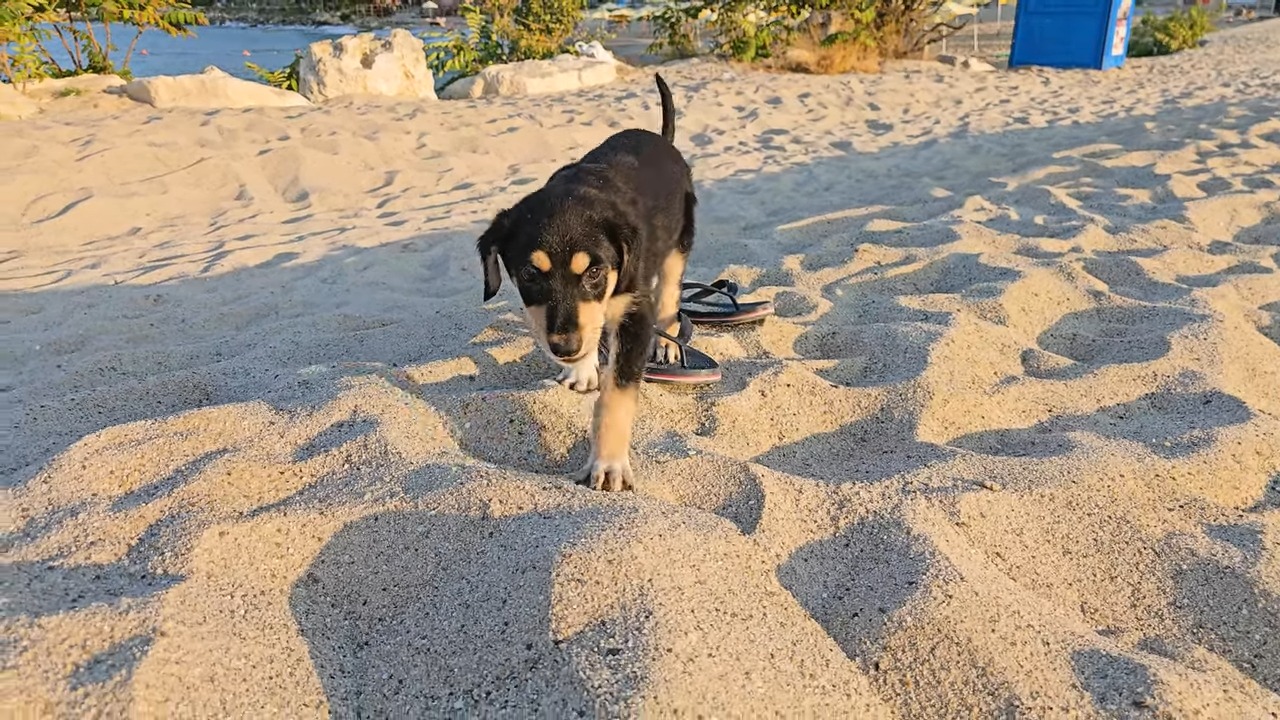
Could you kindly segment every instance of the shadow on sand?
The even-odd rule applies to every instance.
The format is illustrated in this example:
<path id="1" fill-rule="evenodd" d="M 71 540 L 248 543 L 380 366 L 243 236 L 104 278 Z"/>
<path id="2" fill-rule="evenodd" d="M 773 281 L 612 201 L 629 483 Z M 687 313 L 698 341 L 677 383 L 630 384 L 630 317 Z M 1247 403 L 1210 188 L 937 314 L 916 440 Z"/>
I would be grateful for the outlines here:
<path id="1" fill-rule="evenodd" d="M 23 361 L 55 364 L 62 375 L 36 386 L 4 389 L 5 401 L 22 409 L 2 456 L 8 486 L 19 488 L 65 447 L 100 429 L 204 406 L 258 400 L 285 409 L 314 406 L 334 397 L 333 381 L 300 373 L 304 368 L 362 361 L 390 368 L 469 356 L 477 369 L 441 384 L 410 388 L 447 416 L 456 439 L 467 446 L 466 424 L 501 430 L 520 409 L 507 402 L 476 402 L 461 416 L 439 397 L 532 388 L 552 373 L 536 351 L 515 362 L 498 363 L 477 338 L 495 323 L 501 340 L 521 332 L 481 307 L 479 269 L 469 247 L 479 228 L 466 228 L 366 249 L 342 246 L 318 261 L 301 263 L 285 252 L 253 268 L 149 285 L 123 284 L 62 291 L 55 282 L 38 291 L 8 296 L 12 330 L 44 324 L 63 314 L 87 315 L 139 339 L 136 348 L 112 364 L 91 353 L 49 354 Z M 1118 170 L 1100 164 L 1123 152 L 1198 149 L 1202 163 L 1215 160 L 1209 128 L 1240 130 L 1280 114 L 1276 101 L 1260 99 L 1238 105 L 1211 104 L 1153 116 L 950 138 L 864 154 L 842 155 L 766 174 L 731 178 L 701 187 L 702 231 L 689 276 L 709 280 L 728 265 L 761 264 L 775 286 L 798 280 L 777 259 L 795 254 L 804 273 L 843 266 L 867 243 L 909 252 L 934 249 L 958 239 L 958 212 L 979 195 L 990 207 L 984 226 L 1021 238 L 1023 253 L 1050 265 L 1061 255 L 1060 242 L 1093 225 L 1115 233 L 1158 220 L 1184 220 L 1187 211 L 1152 164 Z M 452 703 L 453 709 L 529 708 L 529 697 L 568 696 L 581 701 L 551 709 L 558 717 L 586 711 L 595 703 L 572 649 L 550 641 L 548 581 L 552 557 L 592 519 L 584 514 L 488 520 L 437 514 L 379 515 L 356 521 L 335 535 L 292 591 L 292 606 L 335 714 L 395 713 L 402 701 Z M 880 266 L 830 283 L 820 292 L 831 308 L 805 327 L 794 345 L 802 359 L 836 361 L 823 377 L 849 387 L 898 386 L 918 378 L 951 316 L 904 303 L 905 296 L 948 295 L 972 304 L 994 298 L 1020 274 L 971 254 L 953 254 L 896 276 Z M 905 528 L 883 523 L 859 527 L 800 549 L 778 572 L 784 583 L 852 659 L 864 659 L 880 639 L 885 613 L 907 602 L 925 567 Z M 1108 308 L 1068 315 L 1041 337 L 1041 346 L 1090 370 L 1103 362 L 1145 362 L 1166 353 L 1164 335 L 1196 318 L 1177 303 L 1187 290 L 1146 277 L 1130 257 L 1098 254 L 1084 269 L 1136 305 L 1132 317 Z M 6 616 L 35 618 L 159 592 L 184 578 L 149 572 L 154 550 L 184 518 L 176 514 L 158 521 L 124 561 L 110 566 L 56 566 L 52 561 L 7 566 Z M 1277 600 L 1234 571 L 1205 562 L 1187 569 L 1178 586 L 1195 635 L 1271 689 L 1280 691 L 1274 670 Z M 870 483 L 956 451 L 914 440 L 918 417 L 906 396 L 903 405 L 835 430 L 854 454 L 818 460 L 810 440 L 770 451 L 758 462 L 826 482 L 840 474 Z M 1146 442 L 1151 434 L 1126 419 L 1133 408 L 1103 408 L 1096 416 L 1055 418 L 1043 427 L 963 438 L 957 446 L 997 454 L 1054 455 L 1070 449 L 1059 433 L 1080 428 Z M 1249 418 L 1238 399 L 1216 394 L 1135 400 L 1178 413 L 1183 404 L 1218 407 L 1208 426 L 1190 414 L 1152 450 L 1170 456 L 1195 451 L 1201 432 Z M 1082 655 L 1077 670 L 1099 698 L 1141 696 L 1145 676 L 1122 666 L 1118 688 L 1095 678 L 1104 659 Z M 2 539 L 7 548 L 28 543 L 78 517 L 73 506 L 37 518 Z M 116 502 L 125 510 L 174 492 L 207 457 Z M 330 429 L 297 454 L 298 461 L 371 432 L 367 420 Z M 545 471 L 557 462 L 536 449 L 483 459 L 513 470 Z M 360 499 L 339 482 L 310 501 L 332 503 Z M 68 680 L 88 684 L 118 664 L 108 657 Z M 187 321 L 208 313 L 234 316 L 230 332 Z M 1100 359 L 1089 351 L 1093 342 L 1119 342 L 1129 350 Z M 757 365 L 727 363 L 725 383 L 740 383 Z M 862 474 L 846 466 L 870 452 L 885 460 Z M 510 646 L 499 627 L 542 639 L 532 645 Z M 469 277 L 440 277 L 457 257 L 467 257 Z M 1243 192 L 1265 181 L 1261 171 L 1235 187 L 1213 187 L 1214 192 Z M 379 276 L 411 268 L 408 285 L 380 285 Z M 382 307 L 378 317 L 353 317 L 346 310 L 359 295 L 361 307 Z M 824 198 L 826 214 L 801 216 L 794 208 L 812 205 L 815 195 Z M 120 651 L 129 657 L 147 652 L 148 641 L 136 638 Z M 1243 233 L 1238 242 L 1272 245 L 1275 235 Z M 524 568 L 492 560 L 515 552 L 530 559 Z M 1157 333 L 1140 341 L 1124 337 L 1135 326 Z M 743 196 L 754 198 L 744 217 L 732 214 Z M 1141 136 L 1140 147 L 1098 149 Z M 801 312 L 813 302 L 799 294 L 788 302 Z M 470 695 L 444 697 L 445 687 L 468 687 Z M 1018 177 L 1050 165 L 1055 169 L 1031 181 Z M 902 168 L 933 168 L 928 178 L 914 177 Z M 441 593 L 444 585 L 469 588 L 467 593 Z M 1214 279 L 1186 278 L 1189 286 L 1202 287 Z M 469 623 L 478 614 L 502 622 Z"/>

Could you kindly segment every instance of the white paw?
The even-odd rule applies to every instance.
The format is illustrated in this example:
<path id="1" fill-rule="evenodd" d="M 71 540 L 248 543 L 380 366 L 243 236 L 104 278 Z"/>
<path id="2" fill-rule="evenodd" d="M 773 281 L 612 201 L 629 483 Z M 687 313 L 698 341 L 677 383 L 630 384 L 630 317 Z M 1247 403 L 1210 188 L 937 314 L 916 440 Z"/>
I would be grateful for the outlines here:
<path id="1" fill-rule="evenodd" d="M 590 353 L 573 365 L 564 366 L 556 379 L 558 383 L 575 391 L 585 393 L 599 389 L 599 377 L 598 354 Z"/>
<path id="2" fill-rule="evenodd" d="M 592 489 L 610 492 L 632 490 L 634 486 L 634 477 L 629 458 L 625 456 L 619 459 L 613 459 L 593 458 L 581 472 L 577 482 Z"/>

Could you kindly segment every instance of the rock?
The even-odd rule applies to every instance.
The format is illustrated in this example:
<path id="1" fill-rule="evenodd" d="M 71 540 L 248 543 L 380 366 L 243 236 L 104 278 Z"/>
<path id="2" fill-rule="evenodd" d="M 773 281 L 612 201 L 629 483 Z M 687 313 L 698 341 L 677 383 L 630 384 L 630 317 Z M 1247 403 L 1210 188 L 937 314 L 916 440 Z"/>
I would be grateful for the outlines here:
<path id="1" fill-rule="evenodd" d="M 135 79 L 124 86 L 124 93 L 133 100 L 149 104 L 157 108 L 180 107 L 212 108 L 277 107 L 304 106 L 310 105 L 307 99 L 297 93 L 234 77 L 213 66 L 208 66 L 201 73 L 172 76 L 154 76 Z"/>
<path id="2" fill-rule="evenodd" d="M 41 109 L 37 102 L 7 83 L 0 83 L 0 120 L 10 120 L 27 118 L 39 113 Z"/>
<path id="3" fill-rule="evenodd" d="M 423 42 L 406 30 L 396 27 L 387 38 L 380 38 L 371 33 L 362 33 L 342 37 L 333 41 L 323 40 L 310 44 L 299 65 L 299 90 L 304 97 L 316 102 L 347 95 L 370 95 L 436 100 L 433 76 L 427 65 Z"/>
<path id="4" fill-rule="evenodd" d="M 614 55 L 608 50 L 597 40 L 594 40 L 589 43 L 585 43 L 581 41 L 575 42 L 575 49 L 580 57 L 609 62 L 616 63 L 617 61 Z"/>
<path id="5" fill-rule="evenodd" d="M 126 84 L 122 78 L 113 74 L 87 74 L 73 77 L 40 80 L 28 84 L 25 91 L 28 96 L 39 101 L 45 101 L 77 95 L 84 95 L 107 92 Z"/>
<path id="6" fill-rule="evenodd" d="M 974 72 L 991 72 L 998 68 L 978 58 L 954 55 L 944 54 L 937 56 L 937 61 L 943 64 Z"/>
<path id="7" fill-rule="evenodd" d="M 970 57 L 961 62 L 960 67 L 971 72 L 991 72 L 997 70 L 994 66 L 980 59 Z"/>
<path id="8" fill-rule="evenodd" d="M 617 79 L 617 62 L 565 55 L 561 55 L 549 60 L 530 60 L 486 67 L 474 76 L 457 81 L 444 89 L 440 96 L 450 99 L 504 96 L 522 96 L 560 92 L 609 83 Z"/>

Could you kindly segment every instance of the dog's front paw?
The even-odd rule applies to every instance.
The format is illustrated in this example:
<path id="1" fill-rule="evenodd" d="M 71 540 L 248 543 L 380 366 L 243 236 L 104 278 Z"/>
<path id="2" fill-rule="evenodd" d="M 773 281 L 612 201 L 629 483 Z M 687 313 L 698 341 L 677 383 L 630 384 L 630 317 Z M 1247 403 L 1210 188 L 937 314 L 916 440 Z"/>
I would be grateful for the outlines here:
<path id="1" fill-rule="evenodd" d="M 576 363 L 562 368 L 556 379 L 558 383 L 577 392 L 586 393 L 599 389 L 599 374 L 598 355 L 590 354 Z"/>
<path id="2" fill-rule="evenodd" d="M 588 462 L 577 482 L 593 489 L 607 492 L 632 490 L 634 486 L 634 477 L 629 458 L 624 456 L 619 459 L 594 458 Z"/>
<path id="3" fill-rule="evenodd" d="M 652 357 L 655 362 L 662 364 L 676 364 L 681 361 L 682 353 L 682 349 L 679 344 L 659 335 L 657 335 Z"/>

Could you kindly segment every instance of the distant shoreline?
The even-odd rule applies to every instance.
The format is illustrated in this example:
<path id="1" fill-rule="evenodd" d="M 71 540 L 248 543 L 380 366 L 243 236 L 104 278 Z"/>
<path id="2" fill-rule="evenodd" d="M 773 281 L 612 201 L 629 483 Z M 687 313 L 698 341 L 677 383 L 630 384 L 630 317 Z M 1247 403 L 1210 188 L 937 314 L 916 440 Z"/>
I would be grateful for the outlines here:
<path id="1" fill-rule="evenodd" d="M 350 26 L 363 31 L 397 28 L 409 28 L 437 24 L 444 29 L 462 21 L 456 16 L 430 18 L 420 15 L 417 11 L 411 12 L 406 11 L 386 16 L 355 16 L 350 13 L 341 13 L 326 11 L 298 12 L 294 13 L 271 10 L 256 11 L 245 9 L 209 8 L 204 11 L 210 26 L 279 27 L 305 27 Z"/>

